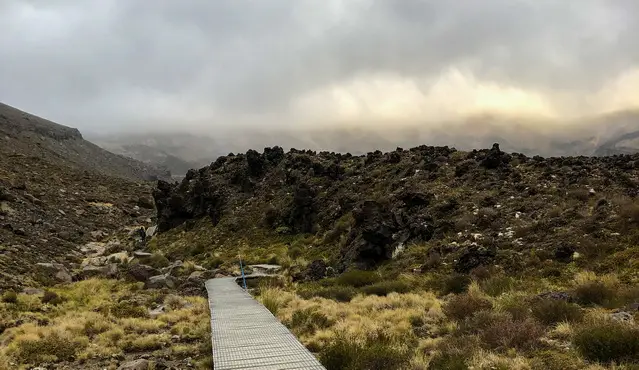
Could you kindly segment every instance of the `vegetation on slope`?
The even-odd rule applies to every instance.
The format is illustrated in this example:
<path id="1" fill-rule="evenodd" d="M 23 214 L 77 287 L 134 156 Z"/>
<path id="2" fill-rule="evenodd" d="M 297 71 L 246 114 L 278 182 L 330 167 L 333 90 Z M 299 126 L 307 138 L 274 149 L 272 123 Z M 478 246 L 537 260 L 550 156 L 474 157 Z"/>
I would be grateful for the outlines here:
<path id="1" fill-rule="evenodd" d="M 151 246 L 171 258 L 191 259 L 224 273 L 237 273 L 239 255 L 253 263 L 277 263 L 283 265 L 286 277 L 254 291 L 329 368 L 363 369 L 376 368 L 374 364 L 391 369 L 533 369 L 632 368 L 638 364 L 636 315 L 639 307 L 639 289 L 637 285 L 639 208 L 637 175 L 639 156 L 544 158 L 502 153 L 497 145 L 489 150 L 462 152 L 447 148 L 422 147 L 388 153 L 378 152 L 359 157 L 330 153 L 273 149 L 220 158 L 209 167 L 190 172 L 180 185 L 160 184 L 154 193 L 161 233 Z"/>

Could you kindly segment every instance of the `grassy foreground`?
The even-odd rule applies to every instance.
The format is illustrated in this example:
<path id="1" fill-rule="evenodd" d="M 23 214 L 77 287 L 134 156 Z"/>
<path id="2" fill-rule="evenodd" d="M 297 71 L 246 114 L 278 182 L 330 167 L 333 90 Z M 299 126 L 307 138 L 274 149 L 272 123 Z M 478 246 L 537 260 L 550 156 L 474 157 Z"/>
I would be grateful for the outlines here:
<path id="1" fill-rule="evenodd" d="M 155 358 L 166 358 L 169 365 L 187 362 L 200 369 L 211 369 L 211 359 L 209 313 L 206 299 L 199 297 L 183 297 L 154 290 L 142 290 L 140 284 L 130 284 L 115 280 L 91 279 L 32 294 L 5 293 L 0 304 L 0 369 L 21 369 L 43 364 L 56 364 L 60 367 L 90 369 L 115 369 L 124 361 L 139 358 L 143 353 Z M 164 312 L 151 314 L 151 310 L 164 305 Z"/>
<path id="2" fill-rule="evenodd" d="M 614 315 L 615 309 L 639 298 L 639 290 L 620 283 L 613 275 L 598 276 L 592 273 L 576 273 L 572 285 L 560 287 L 577 299 L 574 303 L 554 298 L 540 298 L 537 293 L 553 286 L 548 282 L 512 281 L 502 277 L 483 277 L 455 284 L 449 281 L 435 294 L 427 282 L 408 274 L 389 284 L 371 277 L 376 273 L 350 273 L 349 279 L 339 278 L 330 284 L 292 287 L 261 286 L 258 299 L 291 329 L 310 350 L 316 353 L 328 370 L 341 369 L 540 369 L 560 370 L 573 369 L 639 369 L 639 328 L 634 321 L 636 314 Z"/>

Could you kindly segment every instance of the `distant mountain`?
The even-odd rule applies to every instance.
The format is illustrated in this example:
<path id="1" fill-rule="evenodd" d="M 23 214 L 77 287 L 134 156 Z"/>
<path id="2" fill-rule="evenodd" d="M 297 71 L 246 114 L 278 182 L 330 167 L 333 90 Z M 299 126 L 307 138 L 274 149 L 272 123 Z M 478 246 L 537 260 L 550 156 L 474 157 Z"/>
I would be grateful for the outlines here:
<path id="1" fill-rule="evenodd" d="M 130 158 L 112 153 L 84 139 L 80 132 L 76 129 L 61 125 L 30 114 L 4 104 L 0 103 L 0 154 L 8 156 L 37 157 L 58 164 L 99 172 L 107 175 L 138 180 L 170 179 L 170 173 L 151 165 L 142 163 Z"/>

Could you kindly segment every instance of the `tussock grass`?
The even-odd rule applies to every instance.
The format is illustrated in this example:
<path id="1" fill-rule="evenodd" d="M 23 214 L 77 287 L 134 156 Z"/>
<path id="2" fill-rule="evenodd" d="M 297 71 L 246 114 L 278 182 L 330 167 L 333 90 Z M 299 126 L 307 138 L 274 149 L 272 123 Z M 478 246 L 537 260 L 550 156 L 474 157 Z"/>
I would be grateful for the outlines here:
<path id="1" fill-rule="evenodd" d="M 10 368 L 24 368 L 45 363 L 84 361 L 94 359 L 106 359 L 129 352 L 165 350 L 170 351 L 172 346 L 181 346 L 175 351 L 184 353 L 205 363 L 210 355 L 210 334 L 208 305 L 204 298 L 171 296 L 167 297 L 167 311 L 155 319 L 149 318 L 146 304 L 158 300 L 153 291 L 142 291 L 137 284 L 129 284 L 113 280 L 91 279 L 51 289 L 49 296 L 56 296 L 55 304 L 36 295 L 17 294 L 16 303 L 0 302 L 0 321 L 6 329 L 0 333 L 0 370 L 7 363 L 14 363 Z M 173 344 L 171 335 L 179 335 L 179 340 Z"/>

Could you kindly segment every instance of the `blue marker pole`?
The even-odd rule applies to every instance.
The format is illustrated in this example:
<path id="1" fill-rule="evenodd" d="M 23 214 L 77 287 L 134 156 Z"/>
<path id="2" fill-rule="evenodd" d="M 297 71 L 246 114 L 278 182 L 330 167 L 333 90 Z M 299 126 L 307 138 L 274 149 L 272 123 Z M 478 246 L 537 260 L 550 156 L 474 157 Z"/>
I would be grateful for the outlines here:
<path id="1" fill-rule="evenodd" d="M 243 287 L 245 291 L 247 288 L 246 283 L 245 276 L 243 268 L 242 260 L 241 259 L 241 255 L 238 255 L 241 269 L 241 273 L 243 282 Z"/>

